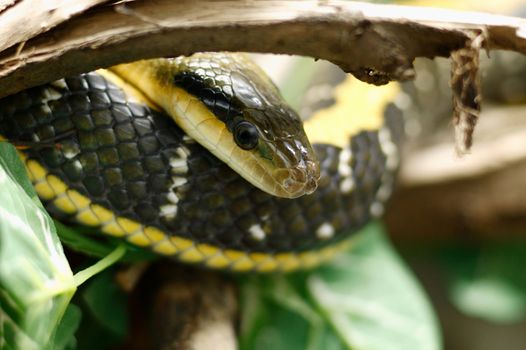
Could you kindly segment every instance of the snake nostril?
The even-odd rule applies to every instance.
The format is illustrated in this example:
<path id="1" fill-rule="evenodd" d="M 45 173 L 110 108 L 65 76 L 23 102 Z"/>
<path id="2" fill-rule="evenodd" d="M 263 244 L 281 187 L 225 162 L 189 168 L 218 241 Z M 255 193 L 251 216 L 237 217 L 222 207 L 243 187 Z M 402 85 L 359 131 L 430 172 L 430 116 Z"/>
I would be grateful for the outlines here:
<path id="1" fill-rule="evenodd" d="M 299 183 L 303 183 L 307 181 L 307 173 L 302 169 L 296 168 L 298 169 L 293 169 L 291 172 L 291 178 L 295 181 Z"/>
<path id="2" fill-rule="evenodd" d="M 318 182 L 316 179 L 312 178 L 308 181 L 308 182 L 306 186 L 305 185 L 305 190 L 306 194 L 310 194 L 314 192 L 317 188 L 318 186 Z"/>
<path id="3" fill-rule="evenodd" d="M 308 195 L 316 190 L 318 186 L 318 182 L 320 178 L 320 170 L 319 163 L 315 161 L 307 161 L 306 163 L 306 167 L 307 183 L 305 187 L 305 191 Z"/>

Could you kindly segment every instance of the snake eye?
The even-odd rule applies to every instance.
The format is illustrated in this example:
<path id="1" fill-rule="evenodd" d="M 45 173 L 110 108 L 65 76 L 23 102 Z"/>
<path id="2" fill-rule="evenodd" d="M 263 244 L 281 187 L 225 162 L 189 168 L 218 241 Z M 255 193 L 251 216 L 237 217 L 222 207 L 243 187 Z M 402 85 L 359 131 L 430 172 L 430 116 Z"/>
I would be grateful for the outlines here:
<path id="1" fill-rule="evenodd" d="M 238 146 L 245 150 L 250 150 L 256 147 L 259 139 L 259 135 L 256 127 L 251 123 L 247 121 L 241 121 L 235 125 L 234 130 L 234 140 Z"/>

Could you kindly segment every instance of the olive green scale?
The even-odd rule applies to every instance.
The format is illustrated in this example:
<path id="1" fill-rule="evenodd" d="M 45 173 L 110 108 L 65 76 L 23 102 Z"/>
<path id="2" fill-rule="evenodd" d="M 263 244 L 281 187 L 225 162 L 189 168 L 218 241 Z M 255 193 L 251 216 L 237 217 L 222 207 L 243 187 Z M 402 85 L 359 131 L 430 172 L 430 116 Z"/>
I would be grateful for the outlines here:
<path id="1" fill-rule="evenodd" d="M 342 149 L 328 144 L 313 145 L 321 164 L 321 177 L 318 188 L 313 194 L 294 199 L 279 199 L 257 189 L 191 139 L 167 116 L 144 105 L 129 101 L 121 89 L 95 72 L 91 72 L 30 89 L 0 101 L 0 134 L 16 143 L 34 145 L 22 151 L 27 156 L 26 161 L 35 160 L 44 167 L 49 174 L 57 176 L 68 186 L 120 217 L 128 218 L 159 229 L 167 235 L 176 235 L 200 243 L 205 243 L 224 249 L 270 253 L 305 251 L 334 244 L 346 238 L 369 221 L 373 204 L 378 201 L 378 192 L 382 185 L 386 170 L 386 156 L 382 149 L 377 131 L 364 131 L 350 138 L 348 164 L 352 170 L 353 190 L 343 194 L 340 185 L 345 178 L 339 173 Z M 74 221 L 74 215 L 64 213 L 51 202 L 46 202 L 46 207 L 51 214 L 66 221 Z"/>

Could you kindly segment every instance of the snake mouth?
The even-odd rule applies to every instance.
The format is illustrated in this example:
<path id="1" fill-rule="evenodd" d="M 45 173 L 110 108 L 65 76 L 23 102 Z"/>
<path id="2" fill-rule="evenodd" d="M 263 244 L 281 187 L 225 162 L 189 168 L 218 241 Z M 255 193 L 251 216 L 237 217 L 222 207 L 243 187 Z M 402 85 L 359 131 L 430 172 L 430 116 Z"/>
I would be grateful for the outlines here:
<path id="1" fill-rule="evenodd" d="M 280 185 L 278 191 L 280 196 L 288 198 L 296 198 L 306 194 L 312 194 L 317 188 L 320 175 L 320 171 L 319 164 L 315 161 L 307 160 L 301 165 L 291 169 L 279 169 L 275 170 L 273 175 Z"/>

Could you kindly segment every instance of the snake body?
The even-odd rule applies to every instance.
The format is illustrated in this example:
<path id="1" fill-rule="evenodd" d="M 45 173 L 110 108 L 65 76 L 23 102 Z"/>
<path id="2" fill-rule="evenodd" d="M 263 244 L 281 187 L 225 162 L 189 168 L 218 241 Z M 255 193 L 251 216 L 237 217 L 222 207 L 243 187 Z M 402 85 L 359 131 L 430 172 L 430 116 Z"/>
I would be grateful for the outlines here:
<path id="1" fill-rule="evenodd" d="M 347 133 L 339 144 L 323 142 L 324 131 L 315 125 L 321 121 L 313 118 L 314 132 L 312 150 L 305 146 L 303 157 L 296 161 L 306 168 L 312 156 L 317 157 L 320 167 L 316 191 L 291 199 L 271 195 L 252 185 L 235 170 L 186 133 L 155 103 L 144 103 L 149 97 L 136 98 L 132 95 L 141 93 L 139 85 L 133 94 L 116 79 L 109 79 L 107 73 L 89 72 L 30 89 L 0 100 L 0 135 L 14 143 L 30 144 L 20 150 L 30 178 L 46 208 L 51 214 L 63 220 L 100 229 L 103 233 L 123 238 L 132 243 L 188 263 L 196 263 L 212 268 L 240 271 L 287 271 L 315 266 L 351 244 L 354 232 L 382 212 L 383 204 L 390 194 L 398 158 L 396 134 L 392 131 L 396 121 L 387 120 L 348 132 L 336 125 L 332 127 Z M 236 109 L 213 94 L 219 81 L 223 92 L 229 89 L 228 71 L 218 69 L 215 60 L 224 59 L 229 54 L 202 54 L 183 60 L 187 74 L 198 72 L 184 84 L 175 84 L 177 88 L 214 115 Z M 195 76 L 204 78 L 198 84 L 208 84 L 210 88 L 196 87 Z M 316 170 L 309 170 L 306 176 L 317 177 Z M 313 191 L 311 184 L 304 189 L 305 194 Z M 282 104 L 280 114 L 288 108 Z"/>

